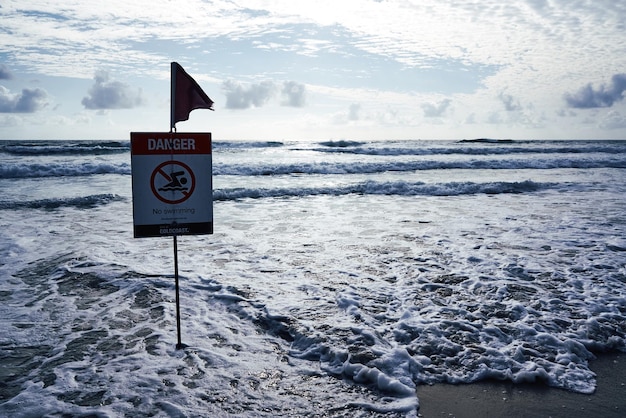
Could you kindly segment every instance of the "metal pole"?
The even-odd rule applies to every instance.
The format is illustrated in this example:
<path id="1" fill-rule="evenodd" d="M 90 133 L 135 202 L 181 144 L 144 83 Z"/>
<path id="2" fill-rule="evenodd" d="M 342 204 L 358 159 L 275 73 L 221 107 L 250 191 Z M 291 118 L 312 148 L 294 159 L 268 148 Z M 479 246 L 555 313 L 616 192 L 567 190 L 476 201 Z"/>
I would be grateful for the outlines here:
<path id="1" fill-rule="evenodd" d="M 175 131 L 175 114 L 176 92 L 176 80 L 177 62 L 171 62 L 171 79 L 170 110 L 170 133 Z"/>
<path id="2" fill-rule="evenodd" d="M 181 331 L 180 308 L 179 283 L 178 263 L 177 248 L 177 237 L 175 234 L 173 237 L 174 258 L 175 288 L 175 293 L 176 311 L 177 333 L 177 342 L 176 349 L 181 349 L 185 347 L 181 341 Z"/>

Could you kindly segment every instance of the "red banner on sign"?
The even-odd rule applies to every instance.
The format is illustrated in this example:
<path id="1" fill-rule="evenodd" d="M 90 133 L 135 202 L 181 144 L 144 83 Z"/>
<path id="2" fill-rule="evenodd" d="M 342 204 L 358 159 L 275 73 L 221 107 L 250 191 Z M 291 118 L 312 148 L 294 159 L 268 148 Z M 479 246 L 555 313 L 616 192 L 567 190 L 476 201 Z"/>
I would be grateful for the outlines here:
<path id="1" fill-rule="evenodd" d="M 136 155 L 183 154 L 211 154 L 211 133 L 175 133 L 165 132 L 161 133 L 157 132 L 132 132 L 131 139 L 132 154 Z"/>

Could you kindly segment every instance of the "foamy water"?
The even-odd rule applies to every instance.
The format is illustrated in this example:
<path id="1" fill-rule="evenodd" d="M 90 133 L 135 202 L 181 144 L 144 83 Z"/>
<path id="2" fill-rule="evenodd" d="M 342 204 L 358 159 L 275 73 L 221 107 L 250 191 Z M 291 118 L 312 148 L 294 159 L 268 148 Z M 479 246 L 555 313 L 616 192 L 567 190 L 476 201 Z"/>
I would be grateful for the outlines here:
<path id="1" fill-rule="evenodd" d="M 422 141 L 293 143 L 239 142 L 214 143 L 214 235 L 199 237 L 178 237 L 183 341 L 189 348 L 176 350 L 172 240 L 167 238 L 133 239 L 129 142 L 83 142 L 0 143 L 0 325 L 0 414 L 11 416 L 94 414 L 98 416 L 375 416 L 379 414 L 415 416 L 418 410 L 417 385 L 445 382 L 468 383 L 489 378 L 544 384 L 586 394 L 595 390 L 595 376 L 588 366 L 594 355 L 605 351 L 626 351 L 626 143 L 601 141 L 474 142 Z"/>

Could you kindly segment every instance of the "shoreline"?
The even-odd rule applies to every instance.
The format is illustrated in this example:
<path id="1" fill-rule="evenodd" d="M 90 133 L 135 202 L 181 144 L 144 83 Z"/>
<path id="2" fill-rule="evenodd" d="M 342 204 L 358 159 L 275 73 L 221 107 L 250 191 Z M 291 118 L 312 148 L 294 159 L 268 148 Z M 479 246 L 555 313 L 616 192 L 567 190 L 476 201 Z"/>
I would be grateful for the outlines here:
<path id="1" fill-rule="evenodd" d="M 590 369 L 597 374 L 596 391 L 592 394 L 579 394 L 541 384 L 524 384 L 516 385 L 510 382 L 486 381 L 462 385 L 440 384 L 429 386 L 419 386 L 417 390 L 420 406 L 417 416 L 426 418 L 437 417 L 457 418 L 542 417 L 571 417 L 575 416 L 613 418 L 626 417 L 626 353 L 597 354 L 597 359 L 590 361 Z"/>

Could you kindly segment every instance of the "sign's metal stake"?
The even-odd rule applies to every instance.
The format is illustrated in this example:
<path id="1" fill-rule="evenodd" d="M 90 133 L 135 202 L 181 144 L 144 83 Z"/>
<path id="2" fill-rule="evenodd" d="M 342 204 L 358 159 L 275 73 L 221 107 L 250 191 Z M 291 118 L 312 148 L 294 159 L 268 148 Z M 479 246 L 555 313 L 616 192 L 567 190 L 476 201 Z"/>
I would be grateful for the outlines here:
<path id="1" fill-rule="evenodd" d="M 181 331 L 180 306 L 179 283 L 178 262 L 177 239 L 177 235 L 174 235 L 173 238 L 174 262 L 175 288 L 176 317 L 177 329 L 177 342 L 176 349 L 182 349 L 186 347 L 181 341 Z"/>

